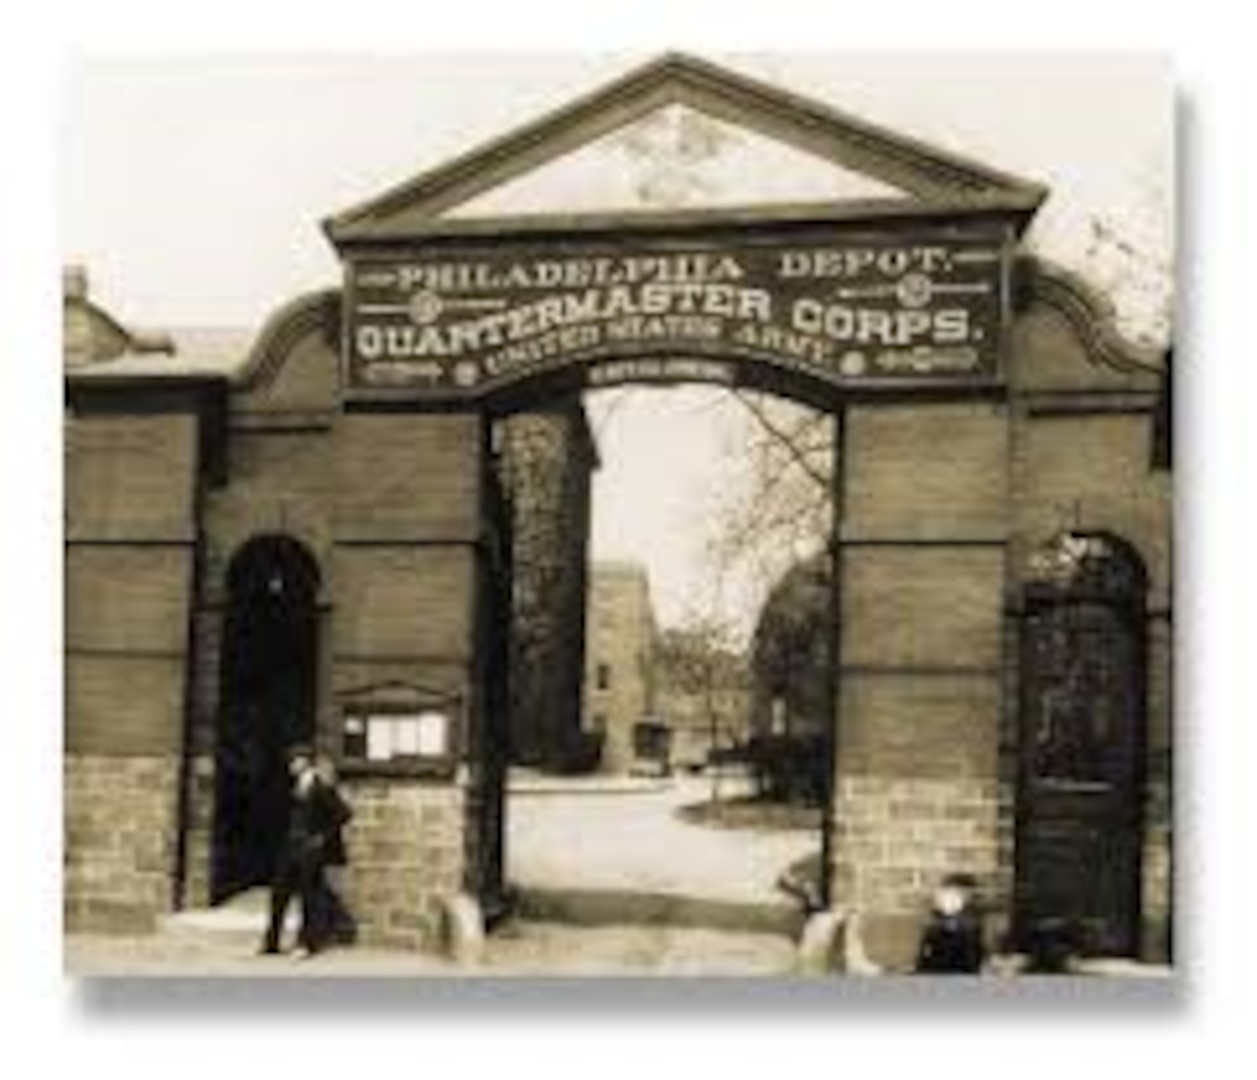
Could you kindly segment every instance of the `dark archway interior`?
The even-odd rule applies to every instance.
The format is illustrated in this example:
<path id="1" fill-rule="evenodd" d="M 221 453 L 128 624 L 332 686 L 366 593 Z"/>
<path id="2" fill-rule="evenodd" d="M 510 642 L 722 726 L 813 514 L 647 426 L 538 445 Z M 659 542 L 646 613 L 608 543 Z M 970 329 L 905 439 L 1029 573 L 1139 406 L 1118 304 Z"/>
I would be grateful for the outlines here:
<path id="1" fill-rule="evenodd" d="M 230 565 L 223 639 L 221 704 L 216 745 L 216 799 L 213 889 L 215 901 L 269 879 L 286 826 L 288 781 L 285 759 L 288 746 L 312 741 L 315 729 L 318 619 L 317 607 L 318 571 L 313 559 L 300 544 L 286 537 L 262 537 L 246 543 Z"/>

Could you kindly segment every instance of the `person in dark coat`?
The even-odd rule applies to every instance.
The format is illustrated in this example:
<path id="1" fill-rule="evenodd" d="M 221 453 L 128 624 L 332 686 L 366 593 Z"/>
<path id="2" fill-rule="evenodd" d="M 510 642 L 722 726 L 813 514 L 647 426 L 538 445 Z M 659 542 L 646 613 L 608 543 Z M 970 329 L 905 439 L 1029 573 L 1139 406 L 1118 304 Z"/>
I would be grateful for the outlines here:
<path id="1" fill-rule="evenodd" d="M 337 774 L 335 764 L 330 755 L 320 754 L 316 756 L 315 768 L 320 779 L 332 793 L 338 804 L 335 817 L 341 822 L 330 835 L 326 848 L 323 901 L 326 905 L 327 927 L 330 939 L 337 944 L 353 944 L 357 938 L 357 923 L 341 897 L 338 875 L 347 862 L 343 828 L 353 815 L 344 802 L 337 787 Z"/>
<path id="2" fill-rule="evenodd" d="M 278 954 L 286 911 L 294 894 L 299 898 L 302 912 L 297 944 L 304 955 L 314 955 L 327 945 L 333 933 L 331 908 L 326 880 L 326 868 L 334 844 L 349 816 L 349 810 L 333 785 L 321 778 L 315 768 L 312 752 L 308 747 L 296 746 L 289 753 L 289 771 L 293 781 L 289 804 L 287 829 L 273 876 L 269 922 L 261 952 Z"/>
<path id="3" fill-rule="evenodd" d="M 935 894 L 931 911 L 921 938 L 915 970 L 924 974 L 976 974 L 981 972 L 985 960 L 982 921 L 975 899 L 976 881 L 970 874 L 953 874 L 946 877 Z"/>

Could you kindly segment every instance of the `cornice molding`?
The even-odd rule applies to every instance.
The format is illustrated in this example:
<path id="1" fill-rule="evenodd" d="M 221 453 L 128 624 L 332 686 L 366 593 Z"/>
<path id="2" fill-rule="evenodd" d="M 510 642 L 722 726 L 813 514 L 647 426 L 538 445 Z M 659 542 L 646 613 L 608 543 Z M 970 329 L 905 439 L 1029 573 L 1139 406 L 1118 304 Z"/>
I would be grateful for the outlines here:
<path id="1" fill-rule="evenodd" d="M 330 347 L 338 351 L 340 344 L 336 341 L 341 315 L 341 289 L 327 288 L 302 294 L 280 308 L 266 322 L 251 348 L 245 362 L 232 378 L 232 392 L 245 392 L 263 389 L 273 382 L 291 350 L 301 338 L 313 332 L 323 331 Z"/>
<path id="2" fill-rule="evenodd" d="M 1133 341 L 1123 335 L 1117 325 L 1116 311 L 1111 301 L 1076 274 L 1037 256 L 1023 255 L 1018 260 L 1019 277 L 1027 291 L 1026 299 L 1040 301 L 1064 316 L 1081 340 L 1089 357 L 1098 363 L 1124 375 L 1162 376 L 1165 370 L 1165 352 Z"/>

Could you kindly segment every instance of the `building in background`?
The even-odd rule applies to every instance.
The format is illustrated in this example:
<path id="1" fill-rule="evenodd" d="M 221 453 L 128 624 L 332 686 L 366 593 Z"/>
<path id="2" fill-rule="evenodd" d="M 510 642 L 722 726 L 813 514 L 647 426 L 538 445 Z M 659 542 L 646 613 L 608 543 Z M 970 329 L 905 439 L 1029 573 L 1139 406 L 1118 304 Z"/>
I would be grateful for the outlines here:
<path id="1" fill-rule="evenodd" d="M 830 625 L 835 611 L 829 556 L 823 553 L 790 567 L 772 588 L 757 620 L 751 651 L 751 734 L 748 750 L 760 792 L 770 798 L 819 802 L 824 794 L 828 757 L 825 750 L 829 733 L 833 691 Z"/>
<path id="2" fill-rule="evenodd" d="M 633 726 L 653 719 L 656 706 L 654 670 L 657 630 L 645 567 L 629 562 L 599 562 L 591 567 L 587 626 L 584 719 L 585 731 L 602 736 L 602 768 L 614 772 L 627 772 L 634 758 Z"/>
<path id="3" fill-rule="evenodd" d="M 730 751 L 745 745 L 750 728 L 750 685 L 747 656 L 730 648 L 700 628 L 667 629 L 661 633 L 656 653 L 656 712 L 670 733 L 672 762 L 680 768 L 696 768 L 707 764 L 713 751 Z"/>

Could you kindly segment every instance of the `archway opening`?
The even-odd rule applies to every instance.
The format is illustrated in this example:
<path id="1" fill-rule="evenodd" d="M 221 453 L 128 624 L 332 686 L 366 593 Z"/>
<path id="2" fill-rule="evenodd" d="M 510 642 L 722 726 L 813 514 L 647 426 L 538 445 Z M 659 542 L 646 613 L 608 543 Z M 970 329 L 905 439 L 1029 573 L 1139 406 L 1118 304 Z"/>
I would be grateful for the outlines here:
<path id="1" fill-rule="evenodd" d="M 287 825 L 287 793 L 286 752 L 293 744 L 313 742 L 317 703 L 318 567 L 306 548 L 286 535 L 256 537 L 241 548 L 229 565 L 222 645 L 220 709 L 216 734 L 215 768 L 216 786 L 212 899 L 217 902 L 241 890 L 268 881 Z"/>
<path id="2" fill-rule="evenodd" d="M 833 512 L 834 416 L 779 394 L 676 377 L 660 383 L 625 363 L 623 382 L 565 399 L 588 420 L 599 464 L 588 502 L 582 508 L 544 440 L 571 437 L 556 393 L 533 407 L 552 411 L 510 417 L 515 439 L 496 440 L 515 478 L 512 634 L 509 705 L 513 766 L 504 789 L 505 874 L 525 916 L 550 921 L 672 922 L 684 926 L 794 931 L 808 908 L 821 905 L 820 854 L 831 795 L 834 596 L 828 557 Z M 540 559 L 546 535 L 587 533 L 591 542 L 553 564 Z M 583 573 L 583 606 L 564 617 L 548 606 L 569 588 L 573 564 Z M 801 750 L 807 757 L 768 761 L 764 745 Z M 779 450 L 750 456 L 748 427 Z M 807 647 L 789 671 L 767 660 Z M 745 492 L 730 460 L 747 452 Z M 785 765 L 788 782 L 770 782 L 764 766 Z M 783 702 L 789 702 L 788 731 L 774 731 Z M 807 589 L 786 588 L 801 577 Z"/>

